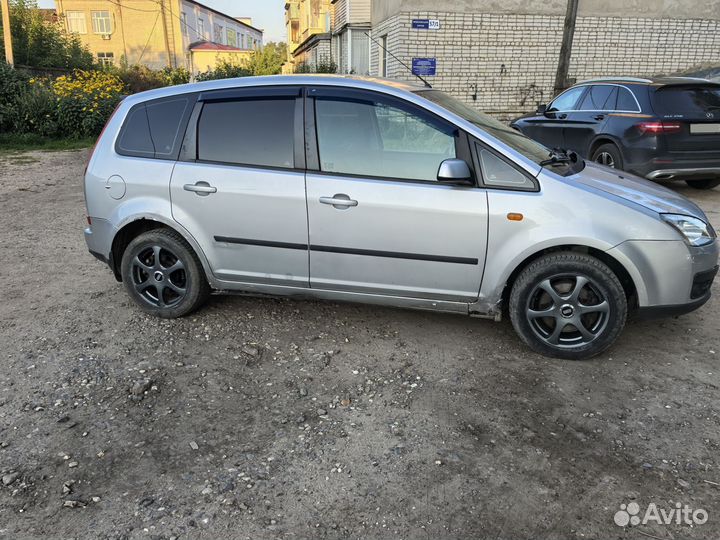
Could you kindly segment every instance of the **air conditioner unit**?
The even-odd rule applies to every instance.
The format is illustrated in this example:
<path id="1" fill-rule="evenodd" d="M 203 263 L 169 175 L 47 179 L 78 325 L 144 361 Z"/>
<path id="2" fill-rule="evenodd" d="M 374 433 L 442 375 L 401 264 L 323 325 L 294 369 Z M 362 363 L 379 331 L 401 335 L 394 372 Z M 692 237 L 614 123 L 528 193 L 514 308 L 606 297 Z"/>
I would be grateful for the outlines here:
<path id="1" fill-rule="evenodd" d="M 105 40 L 109 40 L 111 39 L 111 35 L 109 34 L 102 34 L 102 39 Z"/>

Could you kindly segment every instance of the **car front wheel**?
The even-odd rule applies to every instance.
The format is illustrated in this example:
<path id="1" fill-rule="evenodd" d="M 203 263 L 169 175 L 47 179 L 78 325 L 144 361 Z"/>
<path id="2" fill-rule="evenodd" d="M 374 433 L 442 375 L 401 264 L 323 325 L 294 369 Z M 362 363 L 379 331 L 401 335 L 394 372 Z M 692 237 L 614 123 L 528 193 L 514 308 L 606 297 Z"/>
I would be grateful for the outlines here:
<path id="1" fill-rule="evenodd" d="M 551 357 L 575 360 L 585 359 L 598 355 L 613 344 L 623 329 L 627 316 L 627 299 L 621 283 L 611 269 L 601 261 L 587 254 L 571 252 L 559 252 L 546 255 L 533 262 L 520 273 L 511 290 L 509 308 L 511 320 L 516 331 L 526 344 L 538 353 Z"/>
<path id="2" fill-rule="evenodd" d="M 207 299 L 210 289 L 200 261 L 194 251 L 178 233 L 169 229 L 156 229 L 141 234 L 129 243 L 123 255 L 121 265 L 121 272 L 123 281 L 129 294 L 142 310 L 152 315 L 164 318 L 177 318 L 188 314 L 200 307 Z"/>

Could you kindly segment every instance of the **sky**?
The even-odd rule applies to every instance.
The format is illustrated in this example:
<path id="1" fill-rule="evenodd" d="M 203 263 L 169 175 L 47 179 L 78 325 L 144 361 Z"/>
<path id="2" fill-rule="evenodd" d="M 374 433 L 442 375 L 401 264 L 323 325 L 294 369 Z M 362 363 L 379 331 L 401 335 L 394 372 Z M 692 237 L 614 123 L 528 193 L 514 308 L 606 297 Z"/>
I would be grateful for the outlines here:
<path id="1" fill-rule="evenodd" d="M 284 24 L 284 8 L 285 0 L 198 0 L 203 4 L 234 17 L 252 17 L 254 27 L 264 29 L 264 42 L 286 41 L 286 30 Z M 45 8 L 55 8 L 55 0 L 39 0 L 39 6 Z"/>

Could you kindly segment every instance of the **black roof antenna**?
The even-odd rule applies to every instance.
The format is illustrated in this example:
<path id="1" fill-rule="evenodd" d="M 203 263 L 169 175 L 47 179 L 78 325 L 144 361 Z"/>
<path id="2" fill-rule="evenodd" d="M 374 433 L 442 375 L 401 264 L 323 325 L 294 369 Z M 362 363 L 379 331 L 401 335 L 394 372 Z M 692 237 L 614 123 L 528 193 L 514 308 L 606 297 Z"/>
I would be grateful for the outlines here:
<path id="1" fill-rule="evenodd" d="M 371 36 L 367 31 L 363 33 L 372 41 L 391 56 L 394 59 L 404 67 L 407 69 L 424 84 L 426 88 L 432 89 L 431 84 L 421 76 L 413 72 L 411 68 L 392 53 L 380 43 Z"/>

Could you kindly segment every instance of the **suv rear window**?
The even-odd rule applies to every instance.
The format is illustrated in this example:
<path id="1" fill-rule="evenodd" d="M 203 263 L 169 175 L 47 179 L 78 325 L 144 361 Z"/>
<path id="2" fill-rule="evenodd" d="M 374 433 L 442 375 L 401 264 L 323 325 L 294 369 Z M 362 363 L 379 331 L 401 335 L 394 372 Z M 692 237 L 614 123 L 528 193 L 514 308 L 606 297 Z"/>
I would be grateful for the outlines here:
<path id="1" fill-rule="evenodd" d="M 720 111 L 720 86 L 694 86 L 677 86 L 663 87 L 654 92 L 653 104 L 656 113 L 662 116 L 672 116 L 705 117 L 706 113 Z"/>
<path id="2" fill-rule="evenodd" d="M 182 140 L 181 131 L 186 124 L 190 111 L 190 96 L 182 96 L 145 103 L 134 106 L 128 114 L 117 141 L 116 150 L 119 155 L 176 160 Z"/>

